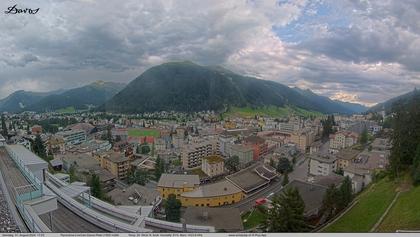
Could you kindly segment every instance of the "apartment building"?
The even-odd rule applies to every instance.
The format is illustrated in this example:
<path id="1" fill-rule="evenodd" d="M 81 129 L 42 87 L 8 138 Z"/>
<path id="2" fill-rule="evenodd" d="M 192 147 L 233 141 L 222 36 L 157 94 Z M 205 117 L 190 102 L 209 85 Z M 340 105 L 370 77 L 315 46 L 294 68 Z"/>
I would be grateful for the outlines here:
<path id="1" fill-rule="evenodd" d="M 357 143 L 358 139 L 358 135 L 356 133 L 347 131 L 341 131 L 334 134 L 330 135 L 330 151 L 334 153 L 341 149 L 343 149 L 352 146 Z"/>
<path id="2" fill-rule="evenodd" d="M 308 129 L 303 129 L 291 134 L 290 141 L 298 146 L 298 148 L 302 150 L 302 151 L 306 151 L 311 145 L 314 142 L 315 138 L 315 134 L 311 129 L 307 128 Z"/>
<path id="3" fill-rule="evenodd" d="M 123 179 L 127 178 L 128 172 L 130 166 L 129 159 L 122 154 L 118 152 L 108 152 L 101 154 L 96 156 L 96 157 L 100 162 L 100 166 L 105 169 L 112 173 L 113 175 L 119 179 Z"/>
<path id="4" fill-rule="evenodd" d="M 228 155 L 228 145 L 233 143 L 235 139 L 233 136 L 226 135 L 222 134 L 224 135 L 220 135 L 218 139 L 219 139 L 219 151 L 222 156 L 227 157 Z"/>
<path id="5" fill-rule="evenodd" d="M 230 157 L 234 156 L 238 156 L 239 158 L 239 162 L 240 166 L 242 166 L 252 161 L 253 160 L 254 152 L 252 147 L 247 147 L 243 145 L 235 144 L 230 144 L 226 147 L 228 148 L 227 153 Z"/>
<path id="6" fill-rule="evenodd" d="M 219 152 L 218 144 L 217 140 L 209 140 L 211 141 L 206 141 L 190 144 L 183 148 L 181 152 L 182 167 L 185 169 L 195 169 L 193 168 L 201 167 L 202 161 L 203 158 L 212 155 L 218 154 Z"/>
<path id="7" fill-rule="evenodd" d="M 86 141 L 86 135 L 85 131 L 81 130 L 66 130 L 68 131 L 64 131 L 56 133 L 56 135 L 63 137 L 64 141 L 65 141 L 66 145 L 74 145 L 82 143 L 82 142 Z"/>
<path id="8" fill-rule="evenodd" d="M 202 171 L 210 177 L 216 176 L 224 173 L 224 160 L 221 156 L 217 155 L 211 155 L 213 156 L 209 156 L 202 159 L 202 168 L 201 166 Z"/>
<path id="9" fill-rule="evenodd" d="M 335 156 L 329 155 L 320 155 L 316 154 L 310 156 L 309 171 L 310 175 L 318 175 L 327 176 L 333 173 L 333 172 L 337 170 L 337 159 Z"/>
<path id="10" fill-rule="evenodd" d="M 245 146 L 250 147 L 253 149 L 253 160 L 259 160 L 260 158 L 268 153 L 268 144 L 264 141 L 266 140 L 258 136 L 250 136 L 246 138 L 245 138 L 243 143 L 244 143 Z"/>

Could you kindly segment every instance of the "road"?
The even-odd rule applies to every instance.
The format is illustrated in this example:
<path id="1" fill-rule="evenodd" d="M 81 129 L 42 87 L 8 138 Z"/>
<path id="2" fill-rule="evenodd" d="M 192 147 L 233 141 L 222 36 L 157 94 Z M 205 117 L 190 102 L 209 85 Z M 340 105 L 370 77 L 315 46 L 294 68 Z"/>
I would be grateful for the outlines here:
<path id="1" fill-rule="evenodd" d="M 271 183 L 265 188 L 253 194 L 250 194 L 250 196 L 238 203 L 232 205 L 228 205 L 224 207 L 234 207 L 238 208 L 240 212 L 246 212 L 254 207 L 256 200 L 260 198 L 265 198 L 272 193 L 277 193 L 283 188 L 281 184 L 282 182 L 282 177 L 278 177 L 276 180 Z M 296 179 L 301 179 L 305 180 L 307 176 L 308 166 L 308 158 L 303 160 L 299 160 L 295 163 L 297 164 L 293 171 L 289 175 L 289 181 Z"/>

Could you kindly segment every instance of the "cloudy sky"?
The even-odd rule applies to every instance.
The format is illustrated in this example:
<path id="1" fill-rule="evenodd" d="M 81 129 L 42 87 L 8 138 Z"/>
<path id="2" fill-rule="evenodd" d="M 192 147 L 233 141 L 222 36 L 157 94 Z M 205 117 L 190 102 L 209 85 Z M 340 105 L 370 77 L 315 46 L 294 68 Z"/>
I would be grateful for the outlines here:
<path id="1" fill-rule="evenodd" d="M 381 0 L 373 1 L 339 0 L 289 0 L 177 0 L 115 0 L 100 1 L 88 0 L 36 0 L 18 1 L 2 0 L 0 18 L 0 99 L 17 90 L 46 91 L 63 88 L 72 88 L 98 80 L 129 82 L 149 67 L 168 61 L 188 60 L 204 65 L 222 65 L 236 72 L 312 90 L 330 98 L 370 105 L 409 91 L 420 85 L 420 0 Z M 20 8 L 41 8 L 36 15 L 20 14 L 12 15 L 3 13 L 8 7 L 16 4 Z"/>

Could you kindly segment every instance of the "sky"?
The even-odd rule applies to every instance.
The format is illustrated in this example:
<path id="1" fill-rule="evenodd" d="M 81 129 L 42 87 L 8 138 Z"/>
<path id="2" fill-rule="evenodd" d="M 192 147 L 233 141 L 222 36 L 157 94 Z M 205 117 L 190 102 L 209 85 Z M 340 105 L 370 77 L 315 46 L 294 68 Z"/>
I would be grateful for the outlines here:
<path id="1" fill-rule="evenodd" d="M 420 86 L 420 0 L 380 0 L 376 1 L 336 0 L 167 0 L 109 0 L 105 1 L 83 0 L 1 0 L 0 8 L 0 99 L 17 90 L 46 91 L 78 87 L 98 80 L 122 82 L 128 83 L 150 67 L 166 62 L 188 60 L 203 65 L 221 65 L 235 72 L 306 89 L 334 99 L 371 105 L 410 91 Z M 5 14 L 8 8 L 16 4 L 18 8 L 41 8 L 36 14 Z"/>

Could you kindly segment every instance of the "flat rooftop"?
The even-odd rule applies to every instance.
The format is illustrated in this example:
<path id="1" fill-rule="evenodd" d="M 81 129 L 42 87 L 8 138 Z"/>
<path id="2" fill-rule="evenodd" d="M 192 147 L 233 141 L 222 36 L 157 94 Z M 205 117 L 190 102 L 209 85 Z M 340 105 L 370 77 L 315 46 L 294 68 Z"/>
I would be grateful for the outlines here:
<path id="1" fill-rule="evenodd" d="M 28 165 L 41 165 L 46 167 L 44 168 L 48 168 L 48 163 L 30 151 L 22 145 L 8 145 L 8 147 L 13 153 L 17 155 L 17 157 L 25 166 Z"/>
<path id="2" fill-rule="evenodd" d="M 181 188 L 185 186 L 188 187 L 193 187 L 200 184 L 199 176 L 197 175 L 193 175 L 173 174 L 168 174 L 164 173 L 166 174 L 162 174 L 157 186 L 160 187 L 164 187 Z"/>
<path id="3" fill-rule="evenodd" d="M 208 160 L 206 161 L 210 164 L 220 163 L 225 161 L 224 160 L 221 156 L 217 155 L 212 155 L 210 156 L 202 158 L 206 160 Z"/>
<path id="4" fill-rule="evenodd" d="M 241 218 L 239 209 L 235 208 L 219 208 L 197 207 L 187 207 L 187 208 L 183 216 L 185 220 L 186 224 L 194 225 L 209 226 L 214 226 L 216 230 L 223 230 L 229 232 L 237 232 L 243 230 L 243 226 Z"/>
<path id="5" fill-rule="evenodd" d="M 226 177 L 229 180 L 242 190 L 247 193 L 252 191 L 260 187 L 269 183 L 269 181 L 265 179 L 256 173 L 254 170 L 256 168 L 260 165 L 258 164 L 249 167 Z"/>
<path id="6" fill-rule="evenodd" d="M 153 205 L 156 199 L 159 195 L 159 193 L 155 190 L 146 188 L 146 187 L 137 184 L 133 184 L 123 190 L 124 189 L 116 188 L 106 194 L 113 199 L 116 205 L 140 205 L 144 206 Z M 134 204 L 133 201 L 129 200 L 130 196 L 131 197 L 138 200 L 138 204 Z"/>
<path id="7" fill-rule="evenodd" d="M 228 180 L 224 180 L 219 182 L 211 184 L 205 185 L 200 186 L 199 188 L 193 191 L 180 194 L 184 197 L 198 198 L 203 197 L 211 197 L 228 195 L 232 195 L 243 191 L 237 187 L 229 181 Z"/>
<path id="8" fill-rule="evenodd" d="M 327 187 L 315 184 L 313 184 L 299 180 L 293 180 L 293 181 L 286 185 L 280 192 L 275 194 L 280 194 L 282 193 L 289 188 L 295 188 L 297 189 L 305 204 L 305 208 L 304 211 L 305 215 L 308 215 L 317 214 L 319 210 L 322 206 L 322 203 L 324 195 L 327 189 Z M 269 198 L 272 200 L 273 196 Z"/>

